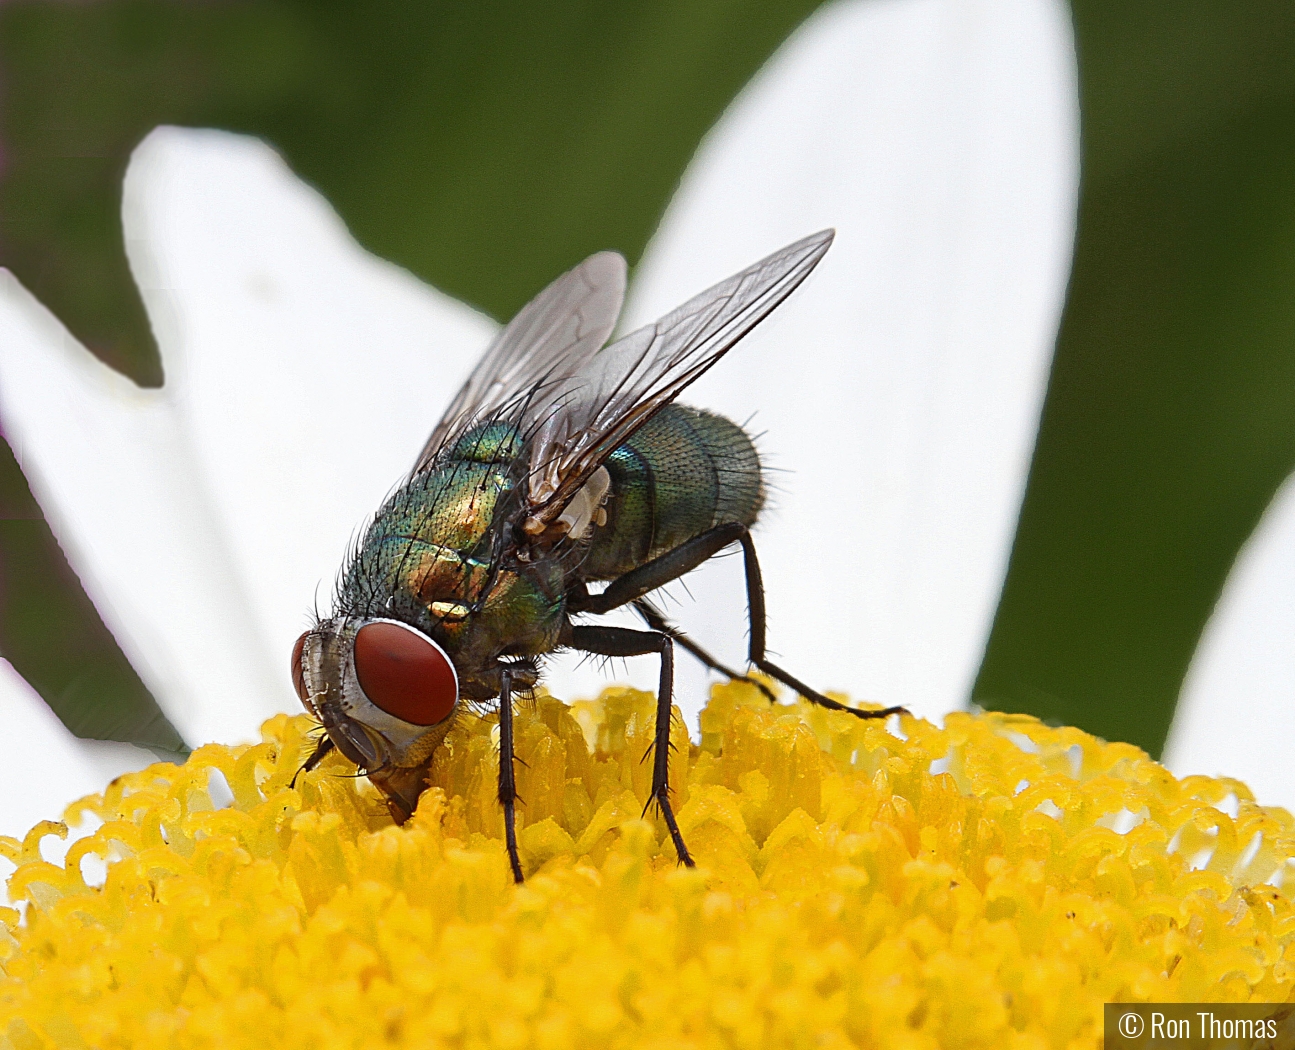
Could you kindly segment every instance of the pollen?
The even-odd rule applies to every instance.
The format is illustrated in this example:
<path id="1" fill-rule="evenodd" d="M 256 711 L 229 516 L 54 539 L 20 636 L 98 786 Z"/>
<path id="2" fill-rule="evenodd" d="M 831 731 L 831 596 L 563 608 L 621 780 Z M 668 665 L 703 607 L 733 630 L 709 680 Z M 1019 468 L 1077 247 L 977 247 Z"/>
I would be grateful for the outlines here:
<path id="1" fill-rule="evenodd" d="M 183 766 L 159 765 L 121 778 L 0 849 L 14 864 L 0 945 L 0 1047 L 27 1048 L 656 1047 L 1098 1048 L 1104 1002 L 1286 1001 L 1295 995 L 1295 911 L 1289 898 L 1295 828 L 1287 811 L 1259 806 L 1238 780 L 1175 777 L 1137 748 L 1010 714 L 950 714 L 942 728 L 913 717 L 866 721 L 801 703 L 772 706 L 749 683 L 715 687 L 696 744 L 676 725 L 670 775 L 680 826 L 699 867 L 682 869 L 648 798 L 653 697 L 623 688 L 569 707 L 545 695 L 518 708 L 519 837 L 527 882 L 514 886 L 502 841 L 493 719 L 461 718 L 441 746 L 416 814 L 397 828 L 374 788 L 337 754 L 297 777 L 318 729 L 306 715 L 270 719 L 257 746 L 199 748 Z"/>

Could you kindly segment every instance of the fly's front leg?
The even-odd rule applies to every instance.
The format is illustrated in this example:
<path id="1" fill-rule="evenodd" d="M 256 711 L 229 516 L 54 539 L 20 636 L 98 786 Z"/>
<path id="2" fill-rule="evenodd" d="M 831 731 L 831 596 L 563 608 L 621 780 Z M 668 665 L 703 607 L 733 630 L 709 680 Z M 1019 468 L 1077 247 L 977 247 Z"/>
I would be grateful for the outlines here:
<path id="1" fill-rule="evenodd" d="M 522 883 L 524 879 L 520 864 L 515 827 L 515 806 L 517 798 L 514 765 L 513 720 L 511 685 L 511 673 L 506 670 L 501 673 L 501 685 L 499 705 L 500 743 L 500 758 L 498 782 L 498 797 L 504 812 L 506 846 L 515 883 Z"/>
<path id="2" fill-rule="evenodd" d="M 685 635 L 677 626 L 670 624 L 661 612 L 644 597 L 632 602 L 634 608 L 652 629 L 668 635 L 678 644 L 711 670 L 717 671 L 731 680 L 741 681 L 752 685 L 761 691 L 771 703 L 776 703 L 776 698 L 771 690 L 763 683 L 731 668 L 721 663 L 708 652 Z"/>
<path id="3" fill-rule="evenodd" d="M 673 641 L 669 634 L 657 631 L 644 632 L 609 626 L 577 626 L 572 629 L 571 647 L 581 651 L 607 656 L 622 657 L 659 653 L 661 661 L 653 746 L 653 775 L 648 805 L 655 803 L 659 808 L 670 834 L 680 863 L 693 868 L 694 863 L 683 840 L 670 802 L 668 777 L 672 710 L 673 660 Z"/>
<path id="4" fill-rule="evenodd" d="M 295 788 L 296 781 L 302 774 L 311 772 L 327 754 L 334 750 L 335 745 L 331 737 L 325 733 L 318 741 L 314 750 L 294 775 L 290 783 L 290 788 Z"/>
<path id="5" fill-rule="evenodd" d="M 743 551 L 748 604 L 750 639 L 749 656 L 750 662 L 777 680 L 782 682 L 813 703 L 830 709 L 844 711 L 863 719 L 885 718 L 891 715 L 909 713 L 901 705 L 877 710 L 860 710 L 840 703 L 820 694 L 769 661 L 765 656 L 766 622 L 765 601 L 762 577 L 753 541 L 749 531 L 744 528 L 739 538 Z"/>

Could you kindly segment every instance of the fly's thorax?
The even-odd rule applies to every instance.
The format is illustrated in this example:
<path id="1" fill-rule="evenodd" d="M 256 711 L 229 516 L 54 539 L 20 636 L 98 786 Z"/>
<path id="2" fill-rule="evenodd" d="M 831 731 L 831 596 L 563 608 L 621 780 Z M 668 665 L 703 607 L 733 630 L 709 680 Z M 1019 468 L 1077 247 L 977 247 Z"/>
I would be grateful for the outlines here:
<path id="1" fill-rule="evenodd" d="M 393 609 L 408 617 L 434 602 L 446 604 L 428 612 L 435 620 L 453 618 L 456 604 L 477 602 L 486 579 L 494 534 L 491 527 L 514 491 L 510 462 L 494 459 L 513 447 L 499 435 L 482 434 L 479 440 L 462 439 L 454 449 L 465 454 L 447 456 L 409 480 L 389 498 L 365 532 L 341 579 L 337 607 L 353 615 L 380 615 Z M 480 456 L 480 460 L 466 458 L 467 453 Z"/>
<path id="2" fill-rule="evenodd" d="M 717 525 L 731 523 L 754 524 L 763 500 L 764 487 L 759 459 L 752 441 L 740 426 L 723 417 L 672 403 L 662 410 L 613 453 L 605 465 L 612 482 L 604 507 L 607 523 L 592 530 L 592 540 L 580 573 L 585 579 L 613 579 Z"/>
<path id="3" fill-rule="evenodd" d="M 420 475 L 411 482 L 410 500 L 401 524 L 408 528 L 406 534 L 453 550 L 467 553 L 479 550 L 501 504 L 513 489 L 513 483 L 504 464 L 454 460 Z"/>
<path id="4" fill-rule="evenodd" d="M 488 433 L 473 443 L 466 437 L 455 448 L 482 458 L 449 455 L 412 477 L 388 499 L 366 531 L 355 560 L 383 555 L 389 541 L 421 542 L 454 551 L 464 556 L 479 554 L 488 543 L 491 525 L 505 509 L 515 487 L 513 460 L 497 459 L 514 446 L 497 435 L 487 442 Z"/>
<path id="5" fill-rule="evenodd" d="M 524 445 L 522 438 L 516 426 L 504 423 L 485 423 L 469 430 L 459 438 L 442 458 L 449 461 L 502 464 L 511 464 L 521 456 Z"/>
<path id="6" fill-rule="evenodd" d="M 422 630 L 395 619 L 342 617 L 324 621 L 300 637 L 292 655 L 293 680 L 305 708 L 322 723 L 338 750 L 366 771 L 415 767 L 423 763 L 448 732 L 459 704 L 458 675 L 448 653 Z"/>

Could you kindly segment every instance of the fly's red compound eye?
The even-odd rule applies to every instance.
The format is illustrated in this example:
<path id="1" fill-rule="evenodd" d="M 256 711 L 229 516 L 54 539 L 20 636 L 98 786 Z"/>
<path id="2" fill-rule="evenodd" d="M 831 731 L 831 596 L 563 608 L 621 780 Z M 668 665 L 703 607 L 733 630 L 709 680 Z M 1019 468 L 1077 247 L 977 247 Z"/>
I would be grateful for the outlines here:
<path id="1" fill-rule="evenodd" d="M 354 644 L 355 671 L 361 687 L 370 701 L 385 712 L 410 724 L 426 726 L 441 722 L 451 713 L 458 696 L 457 674 L 446 653 L 436 643 L 416 630 L 396 622 L 379 621 L 366 624 L 357 632 Z"/>
<path id="2" fill-rule="evenodd" d="M 310 632 L 306 631 L 295 642 L 292 650 L 291 665 L 292 680 L 297 693 L 303 704 L 307 703 L 308 693 L 304 679 L 303 664 L 303 655 L 304 643 Z"/>

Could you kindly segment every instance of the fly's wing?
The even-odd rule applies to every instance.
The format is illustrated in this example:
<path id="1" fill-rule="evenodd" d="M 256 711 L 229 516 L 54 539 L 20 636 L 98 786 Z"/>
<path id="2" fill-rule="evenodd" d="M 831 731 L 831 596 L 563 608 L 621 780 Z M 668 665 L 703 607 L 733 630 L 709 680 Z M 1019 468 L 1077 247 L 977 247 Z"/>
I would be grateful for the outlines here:
<path id="1" fill-rule="evenodd" d="M 529 448 L 528 514 L 523 524 L 526 531 L 536 535 L 557 519 L 568 502 L 613 451 L 757 325 L 805 279 L 829 249 L 835 231 L 825 230 L 793 243 L 703 293 L 655 322 L 596 352 L 579 370 L 536 391 L 526 407 L 523 429 Z"/>
<path id="2" fill-rule="evenodd" d="M 617 252 L 599 252 L 554 281 L 521 310 L 494 340 L 432 433 L 415 464 L 414 474 L 428 467 L 439 452 L 476 424 L 493 418 L 521 425 L 528 405 L 538 393 L 567 381 L 605 344 L 619 316 L 625 293 L 626 263 Z"/>

